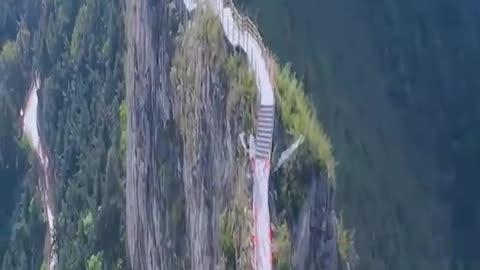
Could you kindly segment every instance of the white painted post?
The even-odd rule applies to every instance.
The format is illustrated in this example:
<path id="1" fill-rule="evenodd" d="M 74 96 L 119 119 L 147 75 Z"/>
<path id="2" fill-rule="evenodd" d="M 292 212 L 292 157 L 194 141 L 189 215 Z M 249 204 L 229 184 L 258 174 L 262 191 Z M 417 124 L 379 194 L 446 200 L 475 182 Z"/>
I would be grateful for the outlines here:
<path id="1" fill-rule="evenodd" d="M 249 157 L 252 162 L 254 162 L 256 148 L 255 144 L 255 140 L 253 136 L 250 133 L 249 140 Z"/>
<path id="2" fill-rule="evenodd" d="M 246 46 L 246 38 L 244 33 L 242 33 L 242 40 L 243 38 L 242 43 L 243 46 L 241 47 L 245 48 Z"/>

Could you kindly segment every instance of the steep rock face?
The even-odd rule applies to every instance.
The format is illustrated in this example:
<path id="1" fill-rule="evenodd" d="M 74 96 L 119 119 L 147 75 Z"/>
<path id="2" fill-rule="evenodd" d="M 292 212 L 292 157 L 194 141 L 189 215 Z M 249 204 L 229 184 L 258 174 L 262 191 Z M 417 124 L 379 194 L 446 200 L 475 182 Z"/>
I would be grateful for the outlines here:
<path id="1" fill-rule="evenodd" d="M 308 100 L 303 94 L 303 87 L 286 66 L 278 73 L 276 78 L 278 117 L 276 125 L 273 156 L 274 164 L 288 153 L 290 153 L 284 164 L 273 171 L 272 184 L 273 198 L 270 202 L 270 207 L 275 209 L 271 212 L 275 215 L 273 220 L 275 224 L 287 223 L 289 229 L 291 250 L 291 266 L 295 269 L 350 269 L 357 260 L 352 232 L 343 227 L 342 219 L 337 217 L 335 199 L 336 186 L 334 165 L 330 168 L 328 164 L 335 164 L 328 137 L 322 130 L 321 123 L 317 121 L 309 109 L 311 105 Z M 291 147 L 300 143 L 295 151 L 291 152 Z M 295 125 L 301 126 L 296 130 L 292 129 Z M 276 244 L 281 246 L 281 241 L 277 240 Z M 283 149 L 289 149 L 284 151 L 280 153 Z"/>
<path id="2" fill-rule="evenodd" d="M 323 269 L 332 270 L 339 269 L 337 237 L 338 237 L 338 221 L 335 212 L 333 196 L 333 191 L 329 187 L 325 177 L 322 173 L 312 172 L 311 180 L 306 198 L 303 204 L 298 220 L 293 229 L 293 241 L 292 264 L 295 269 L 306 269 L 310 270 L 317 269 Z"/>
<path id="3" fill-rule="evenodd" d="M 337 230 L 337 218 L 335 214 L 335 210 L 332 198 L 332 193 L 327 184 L 326 178 L 318 175 L 312 175 L 313 180 L 311 189 L 313 192 L 312 197 L 312 201 L 307 203 L 306 206 L 309 207 L 310 220 L 309 227 L 311 236 L 310 241 L 309 250 L 311 254 L 310 266 L 309 269 L 316 269 L 319 267 L 322 269 L 337 269 L 337 234 L 339 233 Z"/>
<path id="4" fill-rule="evenodd" d="M 226 84 L 221 72 L 225 49 L 225 44 L 221 41 L 218 45 L 216 40 L 209 40 L 215 36 L 204 35 L 206 31 L 218 31 L 218 29 L 207 29 L 203 21 L 197 16 L 188 30 L 183 34 L 175 57 L 174 70 L 172 74 L 176 86 L 175 93 L 175 101 L 176 121 L 180 126 L 182 145 L 182 176 L 186 198 L 187 231 L 191 265 L 199 269 L 214 269 L 219 262 L 218 235 L 218 222 L 224 200 L 223 192 L 231 179 L 235 160 L 230 132 L 230 126 L 224 113 L 225 109 Z M 216 38 L 220 38 L 221 32 L 216 32 Z"/>
<path id="5" fill-rule="evenodd" d="M 173 198 L 183 195 L 174 191 L 177 185 L 168 185 L 177 182 L 177 153 L 174 128 L 171 119 L 171 91 L 169 79 L 170 52 L 173 39 L 171 33 L 173 22 L 166 20 L 175 16 L 169 16 L 168 2 L 164 0 L 153 2 L 146 0 L 132 0 L 127 2 L 125 19 L 127 42 L 127 53 L 125 70 L 128 112 L 127 132 L 128 136 L 127 149 L 126 210 L 128 254 L 132 269 L 177 269 L 177 251 L 182 250 L 172 244 L 172 239 L 182 228 L 174 225 L 169 217 L 169 211 Z"/>
<path id="6" fill-rule="evenodd" d="M 249 218 L 247 214 L 250 204 L 251 192 L 247 175 L 246 157 L 242 153 L 236 139 L 242 127 L 239 108 L 243 97 L 235 95 L 245 90 L 234 83 L 234 79 L 240 72 L 228 72 L 226 67 L 228 60 L 236 59 L 224 40 L 218 19 L 205 10 L 200 10 L 194 14 L 191 24 L 179 38 L 171 75 L 175 96 L 174 102 L 175 120 L 181 135 L 182 179 L 185 195 L 188 262 L 194 269 L 223 269 L 227 264 L 234 263 L 242 269 L 247 269 L 248 260 L 245 255 L 245 244 L 248 240 Z M 226 254 L 225 237 L 234 241 L 234 254 Z M 235 257 L 222 260 L 231 255 Z"/>
<path id="7" fill-rule="evenodd" d="M 236 114 L 228 114 L 226 107 L 229 86 L 225 76 L 224 66 L 227 56 L 227 46 L 223 39 L 218 23 L 215 19 L 201 20 L 206 16 L 194 16 L 192 25 L 183 20 L 186 30 L 176 38 L 178 18 L 186 18 L 182 3 L 161 1 L 152 6 L 149 1 L 138 0 L 128 2 L 126 19 L 128 48 L 126 71 L 128 112 L 127 181 L 126 185 L 128 253 L 132 269 L 221 269 L 225 267 L 220 236 L 223 214 L 228 207 L 239 207 L 240 203 L 234 206 L 234 202 L 241 201 L 245 211 L 248 204 L 248 194 L 242 194 L 242 200 L 235 200 L 240 191 L 248 193 L 244 185 L 247 170 L 246 161 L 235 144 L 241 121 L 234 120 Z M 232 227 L 238 233 L 238 226 L 248 222 L 246 218 Z M 239 258 L 242 245 L 238 245 Z M 249 240 L 248 234 L 242 238 Z"/>

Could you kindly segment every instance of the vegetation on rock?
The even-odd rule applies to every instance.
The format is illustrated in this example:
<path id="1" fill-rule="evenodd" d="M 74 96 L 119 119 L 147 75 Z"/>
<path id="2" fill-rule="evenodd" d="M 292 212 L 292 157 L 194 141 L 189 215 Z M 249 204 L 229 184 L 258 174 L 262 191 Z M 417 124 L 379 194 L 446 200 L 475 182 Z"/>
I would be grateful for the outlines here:
<path id="1" fill-rule="evenodd" d="M 290 65 L 285 65 L 282 69 L 276 68 L 277 72 L 275 76 L 276 81 L 276 97 L 278 112 L 283 125 L 288 134 L 297 138 L 301 135 L 305 136 L 306 146 L 306 151 L 308 151 L 308 155 L 307 159 L 311 159 L 319 164 L 320 168 L 327 171 L 330 182 L 333 186 L 335 177 L 335 165 L 336 165 L 330 140 L 317 118 L 314 108 L 304 93 L 303 83 L 297 79 L 295 74 L 292 70 Z"/>
<path id="2" fill-rule="evenodd" d="M 342 215 L 340 213 L 340 217 L 337 223 L 337 237 L 338 249 L 340 257 L 343 261 L 349 264 L 353 264 L 357 262 L 358 258 L 357 252 L 354 248 L 354 231 L 349 231 L 344 228 L 344 224 Z"/>
<path id="3" fill-rule="evenodd" d="M 256 102 L 257 90 L 255 83 L 254 76 L 248 68 L 247 64 L 240 61 L 240 55 L 236 54 L 230 54 L 225 63 L 225 70 L 229 87 L 229 91 L 227 97 L 227 115 L 231 115 L 235 108 L 240 111 L 240 117 L 242 118 L 244 130 L 248 132 L 253 132 L 254 114 Z"/>
<path id="4" fill-rule="evenodd" d="M 287 225 L 288 224 L 284 223 L 279 225 L 274 229 L 273 234 L 273 239 L 272 244 L 274 252 L 276 264 L 276 269 L 281 270 L 287 270 L 291 269 L 291 239 L 289 230 Z"/>
<path id="5" fill-rule="evenodd" d="M 196 159 L 195 154 L 206 155 L 199 152 L 199 142 L 195 143 L 196 138 L 203 128 L 198 128 L 202 123 L 214 121 L 221 125 L 228 123 L 228 132 L 241 129 L 251 132 L 253 128 L 253 112 L 256 92 L 253 77 L 241 55 L 233 52 L 224 39 L 219 20 L 207 9 L 199 9 L 193 17 L 191 26 L 184 31 L 178 39 L 179 43 L 174 56 L 171 78 L 175 89 L 176 119 L 183 137 L 183 150 L 189 164 L 194 163 Z M 227 269 L 247 269 L 251 266 L 250 255 L 251 218 L 250 214 L 251 203 L 249 197 L 247 170 L 247 159 L 239 147 L 233 147 L 235 161 L 226 190 L 223 190 L 227 199 L 218 223 L 219 246 Z M 216 104 L 215 109 L 209 108 L 211 101 Z M 221 179 L 214 179 L 218 184 Z M 217 131 L 208 131 L 214 134 Z M 233 139 L 239 134 L 235 133 Z M 213 111 L 213 115 L 207 113 Z M 217 114 L 223 115 L 217 118 Z"/>

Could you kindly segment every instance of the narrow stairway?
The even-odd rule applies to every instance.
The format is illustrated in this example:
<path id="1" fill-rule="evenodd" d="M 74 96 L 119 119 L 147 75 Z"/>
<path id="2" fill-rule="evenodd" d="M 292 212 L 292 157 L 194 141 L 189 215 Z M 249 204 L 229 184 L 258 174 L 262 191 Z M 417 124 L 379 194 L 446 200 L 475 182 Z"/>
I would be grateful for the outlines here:
<path id="1" fill-rule="evenodd" d="M 274 115 L 275 109 L 274 105 L 260 105 L 260 109 L 259 109 L 257 117 L 256 138 L 256 159 L 269 160 L 270 158 L 272 146 L 274 122 Z"/>

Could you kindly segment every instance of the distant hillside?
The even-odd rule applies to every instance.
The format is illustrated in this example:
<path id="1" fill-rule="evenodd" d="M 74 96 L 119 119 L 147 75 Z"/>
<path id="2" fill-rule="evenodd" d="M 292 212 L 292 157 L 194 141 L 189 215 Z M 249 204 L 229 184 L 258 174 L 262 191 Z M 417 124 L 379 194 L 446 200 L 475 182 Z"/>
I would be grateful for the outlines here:
<path id="1" fill-rule="evenodd" d="M 239 0 L 258 22 L 266 43 L 285 61 L 293 60 L 294 69 L 304 78 L 307 90 L 314 99 L 320 118 L 332 139 L 335 155 L 339 163 L 337 170 L 339 190 L 338 203 L 343 210 L 348 225 L 355 227 L 361 269 L 456 269 L 462 265 L 467 269 L 477 269 L 474 258 L 478 257 L 475 247 L 479 240 L 477 185 L 478 179 L 477 161 L 480 156 L 478 139 L 480 119 L 478 109 L 479 93 L 478 66 L 480 62 L 478 30 L 480 7 L 476 1 L 379 1 L 358 2 L 349 0 L 331 1 L 302 0 L 298 1 Z"/>

